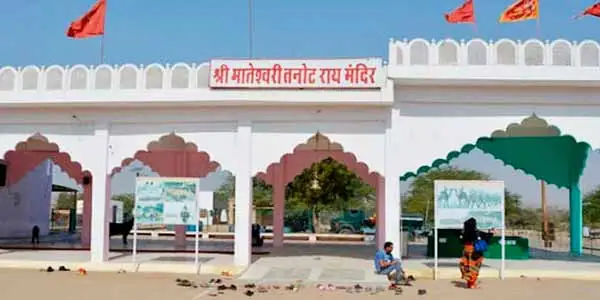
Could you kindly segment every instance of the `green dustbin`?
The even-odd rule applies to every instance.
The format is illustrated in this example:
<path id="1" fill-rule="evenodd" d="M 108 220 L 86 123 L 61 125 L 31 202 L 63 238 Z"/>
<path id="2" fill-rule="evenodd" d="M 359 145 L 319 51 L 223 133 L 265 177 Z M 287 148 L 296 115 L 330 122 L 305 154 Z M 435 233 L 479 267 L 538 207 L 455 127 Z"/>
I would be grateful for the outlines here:
<path id="1" fill-rule="evenodd" d="M 461 230 L 449 229 L 438 229 L 438 258 L 458 258 L 462 256 L 463 248 L 460 238 Z M 528 239 L 516 236 L 506 236 L 506 254 L 505 258 L 508 260 L 525 260 L 529 259 L 529 250 Z M 488 246 L 488 250 L 485 254 L 485 258 L 496 259 L 501 259 L 501 251 L 500 236 L 494 236 L 490 241 L 490 245 Z M 428 237 L 427 254 L 428 257 L 434 257 L 434 237 L 432 235 Z"/>
<path id="2" fill-rule="evenodd" d="M 462 256 L 463 246 L 460 241 L 461 229 L 438 229 L 438 258 L 458 258 Z M 427 257 L 434 257 L 434 238 L 433 233 L 428 237 L 427 252 Z"/>
<path id="3" fill-rule="evenodd" d="M 525 260 L 529 259 L 529 250 L 528 239 L 517 236 L 506 236 L 505 257 L 508 260 Z M 500 236 L 494 236 L 490 241 L 490 245 L 488 246 L 488 250 L 485 254 L 485 258 L 496 259 L 501 259 L 501 249 Z"/>

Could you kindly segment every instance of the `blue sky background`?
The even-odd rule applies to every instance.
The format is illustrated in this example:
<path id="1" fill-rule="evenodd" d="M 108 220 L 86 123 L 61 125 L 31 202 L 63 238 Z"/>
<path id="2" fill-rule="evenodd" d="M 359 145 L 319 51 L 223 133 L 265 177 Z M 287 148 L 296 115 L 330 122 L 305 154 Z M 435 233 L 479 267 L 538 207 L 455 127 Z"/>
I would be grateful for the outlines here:
<path id="1" fill-rule="evenodd" d="M 598 39 L 600 20 L 590 16 L 578 21 L 570 19 L 596 0 L 541 0 L 541 13 L 539 37 L 534 20 L 517 24 L 498 24 L 497 20 L 502 10 L 515 0 L 475 0 L 478 28 L 476 35 L 470 25 L 452 25 L 444 23 L 443 14 L 459 5 L 462 0 L 271 0 L 254 0 L 255 30 L 255 57 L 293 58 L 298 57 L 322 57 L 375 56 L 387 58 L 387 43 L 390 38 L 411 38 L 420 37 L 440 39 L 445 38 L 467 39 L 476 36 L 487 40 L 501 38 L 526 39 L 536 37 L 543 39 L 565 38 L 571 40 Z M 248 53 L 248 0 L 108 0 L 107 29 L 105 40 L 106 62 L 113 64 L 128 62 L 146 64 L 153 62 L 201 62 L 218 57 L 246 57 Z M 68 24 L 89 9 L 96 0 L 2 0 L 0 4 L 0 65 L 98 64 L 100 39 L 70 40 L 64 36 Z"/>

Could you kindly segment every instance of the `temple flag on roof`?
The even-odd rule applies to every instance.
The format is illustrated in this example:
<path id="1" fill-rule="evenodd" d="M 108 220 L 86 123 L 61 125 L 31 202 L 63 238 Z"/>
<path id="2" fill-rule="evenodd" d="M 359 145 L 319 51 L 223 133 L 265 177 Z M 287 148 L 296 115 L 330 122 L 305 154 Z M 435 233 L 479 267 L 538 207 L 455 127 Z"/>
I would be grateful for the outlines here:
<path id="1" fill-rule="evenodd" d="M 539 0 L 516 0 L 513 4 L 508 7 L 501 15 L 499 21 L 501 23 L 509 23 L 518 22 L 537 19 L 539 18 Z"/>
<path id="2" fill-rule="evenodd" d="M 452 24 L 463 23 L 475 23 L 475 17 L 473 0 L 466 0 L 463 4 L 452 11 L 444 15 L 447 22 Z"/>
<path id="3" fill-rule="evenodd" d="M 71 23 L 67 31 L 67 36 L 71 38 L 80 39 L 104 35 L 105 24 L 106 6 L 106 0 L 98 0 L 92 8 L 84 15 L 77 20 Z"/>
<path id="4" fill-rule="evenodd" d="M 585 9 L 581 14 L 576 17 L 576 18 L 580 18 L 586 16 L 591 16 L 600 17 L 600 2 L 598 2 Z"/>

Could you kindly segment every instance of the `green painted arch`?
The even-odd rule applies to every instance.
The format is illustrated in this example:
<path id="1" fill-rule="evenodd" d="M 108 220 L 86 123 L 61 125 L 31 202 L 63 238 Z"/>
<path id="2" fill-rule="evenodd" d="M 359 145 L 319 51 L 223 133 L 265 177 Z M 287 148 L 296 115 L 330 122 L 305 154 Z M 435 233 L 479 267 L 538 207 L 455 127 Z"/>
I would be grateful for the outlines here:
<path id="1" fill-rule="evenodd" d="M 584 142 L 579 142 L 573 137 L 569 135 L 559 135 L 561 136 L 521 137 L 483 137 L 478 139 L 475 144 L 466 144 L 458 151 L 451 151 L 445 158 L 437 159 L 430 165 L 419 167 L 416 172 L 408 172 L 401 176 L 399 180 L 403 181 L 427 172 L 433 168 L 438 168 L 443 165 L 448 164 L 460 155 L 469 153 L 476 148 L 492 156 L 505 164 L 532 176 L 538 180 L 543 180 L 549 184 L 569 189 L 575 183 L 579 182 L 587 161 L 588 154 L 591 149 L 590 145 Z M 515 151 L 512 149 L 520 149 Z"/>

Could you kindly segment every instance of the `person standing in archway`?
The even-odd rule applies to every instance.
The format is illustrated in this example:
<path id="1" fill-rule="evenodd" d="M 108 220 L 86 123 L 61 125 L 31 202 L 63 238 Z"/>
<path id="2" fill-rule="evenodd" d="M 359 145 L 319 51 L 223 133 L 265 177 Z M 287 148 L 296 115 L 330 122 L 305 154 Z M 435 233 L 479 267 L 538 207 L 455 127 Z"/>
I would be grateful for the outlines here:
<path id="1" fill-rule="evenodd" d="M 464 248 L 462 256 L 459 265 L 462 277 L 466 282 L 467 288 L 472 289 L 476 288 L 479 272 L 484 259 L 484 254 L 487 250 L 487 247 L 493 234 L 494 233 L 483 233 L 477 229 L 476 219 L 471 218 L 463 223 L 463 230 L 460 238 Z"/>

